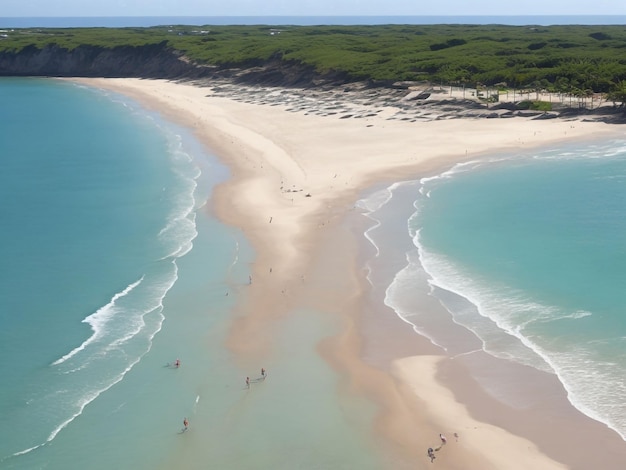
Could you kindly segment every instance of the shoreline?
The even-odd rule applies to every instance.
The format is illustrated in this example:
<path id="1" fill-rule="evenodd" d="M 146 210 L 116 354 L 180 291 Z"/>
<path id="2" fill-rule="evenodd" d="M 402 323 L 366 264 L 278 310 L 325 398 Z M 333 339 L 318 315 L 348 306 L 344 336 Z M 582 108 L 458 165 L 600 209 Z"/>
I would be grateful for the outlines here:
<path id="1" fill-rule="evenodd" d="M 287 112 L 289 105 L 281 102 L 255 104 L 213 95 L 208 88 L 170 82 L 133 79 L 77 79 L 73 81 L 125 94 L 146 106 L 187 127 L 230 168 L 233 176 L 216 190 L 212 210 L 222 221 L 242 229 L 258 255 L 252 268 L 252 282 L 246 296 L 238 303 L 228 345 L 242 364 L 254 364 L 271 351 L 271 331 L 275 323 L 297 307 L 312 306 L 341 315 L 345 330 L 341 335 L 321 342 L 320 354 L 349 384 L 342 393 L 356 393 L 370 398 L 380 410 L 375 421 L 376 432 L 384 438 L 384 447 L 390 453 L 402 455 L 403 463 L 427 467 L 426 446 L 443 431 L 448 434 L 448 446 L 436 462 L 445 461 L 449 468 L 466 468 L 469 461 L 481 468 L 501 468 L 496 457 L 530 454 L 529 462 L 515 457 L 520 469 L 530 464 L 544 468 L 567 468 L 557 462 L 572 464 L 567 445 L 550 450 L 551 458 L 541 451 L 542 437 L 531 425 L 531 441 L 516 436 L 504 422 L 495 427 L 486 424 L 495 418 L 484 411 L 494 406 L 493 399 L 477 393 L 463 365 L 453 364 L 423 338 L 403 347 L 389 333 L 407 331 L 397 317 L 385 320 L 383 338 L 372 320 L 380 321 L 380 307 L 368 300 L 369 287 L 361 274 L 358 251 L 349 247 L 368 243 L 352 220 L 354 201 L 370 187 L 433 174 L 459 163 L 503 149 L 527 149 L 571 139 L 599 138 L 617 131 L 604 123 L 560 120 L 540 121 L 519 117 L 512 119 L 446 119 L 415 122 L 386 119 L 393 113 L 384 105 L 379 113 L 359 119 L 343 119 L 339 116 Z M 470 411 L 463 418 L 467 430 L 473 425 L 489 430 L 489 448 L 453 446 L 449 411 L 462 415 L 461 407 Z M 584 417 L 578 422 L 596 436 L 589 441 L 604 441 L 612 431 L 599 429 L 590 418 Z M 376 367 L 362 357 L 366 350 L 388 365 L 388 369 Z M 345 289 L 338 290 L 324 278 L 332 271 Z M 598 463 L 596 448 L 586 463 L 576 459 L 582 469 Z M 626 456 L 626 443 L 610 440 L 610 446 Z M 425 409 L 424 394 L 428 384 L 431 388 Z M 556 431 L 572 423 L 565 418 Z M 461 443 L 465 443 L 465 431 L 459 430 Z M 578 445 L 583 456 L 592 453 Z M 325 252 L 341 255 L 332 257 L 320 255 Z M 556 402 L 569 402 L 562 395 Z M 469 415 L 484 417 L 480 422 Z M 376 340 L 378 351 L 370 346 Z M 381 359 L 381 350 L 389 357 Z"/>
<path id="2" fill-rule="evenodd" d="M 420 427 L 429 430 L 427 441 L 436 449 L 438 432 L 444 431 L 449 443 L 454 433 L 459 434 L 458 442 L 464 446 L 462 457 L 453 446 L 444 447 L 445 453 L 437 454 L 436 462 L 445 462 L 447 468 L 590 468 L 594 465 L 618 469 L 626 451 L 625 443 L 618 434 L 603 423 L 586 416 L 568 401 L 566 391 L 556 375 L 494 357 L 483 351 L 480 340 L 467 330 L 450 320 L 449 312 L 432 296 L 420 290 L 420 308 L 445 319 L 433 326 L 436 330 L 445 329 L 447 348 L 445 352 L 399 317 L 395 311 L 383 304 L 386 290 L 396 272 L 406 265 L 396 256 L 394 268 L 376 264 L 375 271 L 388 270 L 389 274 L 376 277 L 371 288 L 370 309 L 361 314 L 362 360 L 389 373 L 399 381 L 398 390 L 408 391 L 407 401 L 418 401 L 418 412 L 423 421 Z M 383 259 L 395 258 L 388 248 L 379 255 Z M 411 209 L 397 218 L 405 223 L 414 206 L 409 205 Z M 406 229 L 398 225 L 386 228 L 390 233 Z M 505 390 L 504 395 L 489 393 L 492 387 Z M 354 230 L 355 239 L 363 232 L 363 228 Z M 403 246 L 395 249 L 403 254 L 408 250 Z M 472 467 L 463 465 L 472 460 Z M 591 444 L 595 452 L 588 452 Z M 447 455 L 453 448 L 455 455 Z M 540 459 L 537 454 L 548 458 Z"/>

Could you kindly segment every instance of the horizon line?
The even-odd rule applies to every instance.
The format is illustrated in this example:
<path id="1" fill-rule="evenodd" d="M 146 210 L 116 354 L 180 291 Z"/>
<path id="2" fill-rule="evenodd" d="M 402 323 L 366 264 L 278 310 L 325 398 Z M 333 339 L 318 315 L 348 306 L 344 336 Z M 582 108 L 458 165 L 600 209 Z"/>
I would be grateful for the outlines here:
<path id="1" fill-rule="evenodd" d="M 229 15 L 207 15 L 203 14 L 193 15 L 79 15 L 71 16 L 60 15 L 38 16 L 1 16 L 0 19 L 7 18 L 136 18 L 168 18 L 209 17 L 220 18 L 243 17 L 300 17 L 304 18 L 327 17 L 341 18 L 342 17 L 578 17 L 582 16 L 589 17 L 626 16 L 626 12 L 618 14 L 611 13 L 603 14 L 566 14 L 566 15 L 550 13 L 551 14 L 533 14 L 529 15 L 523 14 L 498 15 L 486 14 L 461 14 L 457 15 L 441 14 L 428 14 L 424 15 L 408 14 L 358 14 L 352 15 L 348 14 L 340 15 L 303 15 L 299 14 L 285 15 L 281 14 L 277 15 L 257 15 L 251 14 Z"/>

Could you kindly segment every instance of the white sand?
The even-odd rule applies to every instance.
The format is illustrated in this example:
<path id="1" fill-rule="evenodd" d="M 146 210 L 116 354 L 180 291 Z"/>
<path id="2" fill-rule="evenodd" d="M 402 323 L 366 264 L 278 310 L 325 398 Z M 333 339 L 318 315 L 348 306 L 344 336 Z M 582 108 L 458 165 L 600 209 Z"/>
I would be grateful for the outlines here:
<path id="1" fill-rule="evenodd" d="M 453 394 L 436 381 L 437 364 L 441 361 L 441 357 L 424 355 L 399 359 L 394 363 L 394 371 L 426 405 L 427 414 L 432 421 L 438 423 L 448 442 L 436 452 L 437 463 L 461 457 L 465 459 L 470 458 L 484 470 L 491 469 L 523 470 L 532 469 L 564 469 L 568 467 L 550 459 L 541 453 L 534 443 L 505 431 L 502 428 L 478 421 L 472 418 L 463 404 L 457 402 Z M 433 439 L 432 447 L 437 448 L 442 444 Z M 458 441 L 455 437 L 454 433 L 458 433 Z"/>
<path id="2" fill-rule="evenodd" d="M 184 118 L 207 144 L 238 171 L 239 176 L 233 183 L 237 198 L 232 200 L 234 210 L 247 218 L 251 228 L 263 228 L 272 245 L 280 245 L 282 251 L 289 250 L 289 259 L 298 262 L 294 247 L 300 233 L 308 225 L 302 222 L 313 213 L 323 222 L 326 207 L 338 199 L 353 198 L 358 191 L 379 180 L 413 176 L 425 171 L 443 168 L 497 149 L 516 151 L 549 144 L 561 140 L 613 132 L 611 126 L 600 123 L 567 122 L 560 120 L 541 121 L 522 118 L 472 120 L 453 119 L 418 123 L 385 120 L 385 114 L 361 119 L 342 119 L 284 112 L 285 106 L 263 106 L 238 102 L 220 97 L 211 97 L 210 89 L 158 80 L 120 79 L 92 80 L 86 82 L 96 86 L 103 86 L 149 100 L 154 106 Z M 273 230 L 267 232 L 270 216 Z"/>

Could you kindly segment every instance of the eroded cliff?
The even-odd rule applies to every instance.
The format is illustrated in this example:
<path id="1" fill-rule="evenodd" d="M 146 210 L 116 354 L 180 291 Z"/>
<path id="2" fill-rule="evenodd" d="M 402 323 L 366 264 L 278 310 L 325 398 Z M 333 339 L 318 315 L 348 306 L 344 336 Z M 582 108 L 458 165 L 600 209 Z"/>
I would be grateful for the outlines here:
<path id="1" fill-rule="evenodd" d="M 248 84 L 259 84 L 268 86 L 305 87 L 330 84 L 337 85 L 351 81 L 345 73 L 333 73 L 319 74 L 312 67 L 274 57 L 265 62 L 260 62 L 214 66 L 194 63 L 188 59 L 179 51 L 168 46 L 167 41 L 161 43 L 138 46 L 118 46 L 109 48 L 100 46 L 82 45 L 72 49 L 63 48 L 57 45 L 48 45 L 42 48 L 28 46 L 18 52 L 10 51 L 0 52 L 0 76 L 100 77 L 124 77 L 178 79 L 187 79 L 217 77 L 227 78 L 233 81 Z"/>

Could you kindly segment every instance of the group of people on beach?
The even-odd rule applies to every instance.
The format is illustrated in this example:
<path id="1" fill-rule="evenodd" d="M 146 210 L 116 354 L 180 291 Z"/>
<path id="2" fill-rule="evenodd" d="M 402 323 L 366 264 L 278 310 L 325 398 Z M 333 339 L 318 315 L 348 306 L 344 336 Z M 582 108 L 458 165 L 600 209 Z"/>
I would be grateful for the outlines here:
<path id="1" fill-rule="evenodd" d="M 261 374 L 260 378 L 259 378 L 254 381 L 262 381 L 266 379 L 267 375 L 266 369 L 262 367 L 261 370 Z M 189 421 L 187 417 L 184 417 L 183 422 L 183 427 L 181 432 L 186 432 L 189 427 Z M 176 359 L 172 364 L 175 368 L 179 368 L 181 364 L 180 360 Z M 248 377 L 245 378 L 246 388 L 250 388 L 251 379 Z"/>
<path id="2" fill-rule="evenodd" d="M 427 451 L 427 454 L 430 459 L 431 463 L 435 460 L 436 456 L 435 457 L 435 452 L 440 450 L 443 446 L 447 444 L 447 439 L 444 434 L 440 433 L 439 436 L 441 443 L 438 447 L 435 448 L 429 447 Z M 456 441 L 458 442 L 459 435 L 455 431 L 454 436 Z"/>
<path id="3" fill-rule="evenodd" d="M 260 381 L 265 380 L 267 376 L 267 373 L 265 369 L 263 368 L 261 368 L 261 377 L 255 381 Z M 249 377 L 246 377 L 245 381 L 246 387 L 247 388 L 248 388 L 249 390 L 251 381 Z"/>
<path id="4" fill-rule="evenodd" d="M 171 363 L 166 364 L 169 367 L 173 367 L 177 369 L 181 367 L 181 363 L 180 359 L 177 358 L 176 360 Z M 183 422 L 183 429 L 182 427 L 181 433 L 183 433 L 187 431 L 189 426 L 189 421 L 187 417 L 184 417 Z"/>

